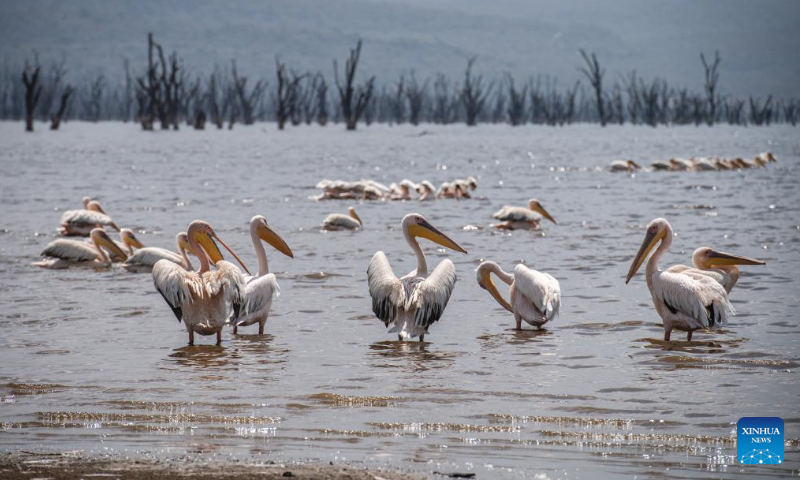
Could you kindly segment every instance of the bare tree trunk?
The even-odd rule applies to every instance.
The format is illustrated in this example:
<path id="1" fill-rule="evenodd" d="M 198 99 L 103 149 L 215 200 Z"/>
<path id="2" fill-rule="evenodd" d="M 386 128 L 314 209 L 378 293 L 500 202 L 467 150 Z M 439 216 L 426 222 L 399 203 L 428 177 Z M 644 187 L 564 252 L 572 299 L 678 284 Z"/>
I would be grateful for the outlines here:
<path id="1" fill-rule="evenodd" d="M 39 82 L 41 69 L 38 64 L 34 67 L 30 67 L 26 64 L 25 68 L 22 73 L 22 82 L 25 87 L 25 111 L 26 109 L 25 119 L 26 131 L 30 132 L 34 131 L 34 117 L 36 106 L 39 100 L 42 91 L 42 87 Z"/>
<path id="2" fill-rule="evenodd" d="M 580 53 L 586 63 L 586 68 L 580 68 L 589 81 L 595 92 L 596 105 L 598 117 L 601 126 L 605 126 L 607 121 L 604 105 L 604 100 L 602 83 L 603 77 L 605 73 L 605 69 L 601 69 L 595 53 L 591 53 L 591 58 L 583 49 L 579 49 Z"/>
<path id="3" fill-rule="evenodd" d="M 467 67 L 465 71 L 465 80 L 461 91 L 460 98 L 466 116 L 465 121 L 468 126 L 475 126 L 477 123 L 477 118 L 482 112 L 484 108 L 486 100 L 490 94 L 493 87 L 492 83 L 484 88 L 482 76 L 473 77 L 472 73 L 472 69 L 477 59 L 477 56 L 473 56 L 468 59 Z"/>
<path id="4" fill-rule="evenodd" d="M 718 68 L 721 61 L 719 51 L 715 51 L 715 57 L 713 63 L 709 64 L 706 59 L 703 53 L 700 54 L 701 59 L 704 69 L 704 74 L 705 78 L 704 87 L 708 104 L 708 116 L 706 120 L 708 125 L 712 125 L 716 119 L 718 98 L 717 97 L 716 90 L 719 78 Z"/>
<path id="5" fill-rule="evenodd" d="M 51 120 L 51 130 L 58 130 L 62 120 L 64 118 L 71 95 L 74 93 L 74 89 L 69 85 L 67 85 L 61 95 L 59 107 L 57 111 L 53 116 Z"/>
<path id="6" fill-rule="evenodd" d="M 338 66 L 336 60 L 333 61 L 335 82 L 339 92 L 341 109 L 346 125 L 346 130 L 355 130 L 359 119 L 370 101 L 374 88 L 375 77 L 370 77 L 364 85 L 354 86 L 355 76 L 360 56 L 363 41 L 359 39 L 356 48 L 350 50 L 349 58 L 346 61 L 344 72 L 345 83 L 340 82 L 338 71 Z"/>

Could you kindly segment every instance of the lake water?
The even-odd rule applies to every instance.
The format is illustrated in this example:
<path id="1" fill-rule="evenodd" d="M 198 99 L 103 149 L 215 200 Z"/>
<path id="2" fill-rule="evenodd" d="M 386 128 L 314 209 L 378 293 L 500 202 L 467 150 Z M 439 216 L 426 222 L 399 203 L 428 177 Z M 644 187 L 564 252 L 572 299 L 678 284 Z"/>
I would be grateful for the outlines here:
<path id="1" fill-rule="evenodd" d="M 797 320 L 800 259 L 800 137 L 796 128 L 687 127 L 673 128 L 572 126 L 568 128 L 487 126 L 371 127 L 348 133 L 341 126 L 305 127 L 279 132 L 270 124 L 224 130 L 145 133 L 133 124 L 68 124 L 60 131 L 23 134 L 21 123 L 0 123 L 0 299 L 0 450 L 84 451 L 88 455 L 110 454 L 137 457 L 178 457 L 185 454 L 216 458 L 350 462 L 429 472 L 474 472 L 480 478 L 565 478 L 770 476 L 797 475 L 800 467 L 800 328 Z M 120 269 L 47 271 L 29 265 L 54 236 L 62 210 L 78 208 L 84 195 L 96 196 L 120 226 L 134 228 L 144 244 L 172 248 L 174 235 L 195 219 L 207 219 L 253 270 L 257 267 L 247 228 L 250 217 L 261 213 L 294 250 L 294 261 L 268 248 L 270 264 L 282 288 L 262 338 L 247 326 L 235 338 L 228 329 L 219 348 L 206 336 L 187 348 L 187 333 L 155 291 L 149 274 L 129 274 Z M 694 334 L 694 345 L 660 343 L 663 332 L 641 272 L 627 286 L 624 278 L 650 219 L 667 217 L 678 235 L 661 264 L 689 263 L 692 250 L 704 245 L 765 260 L 767 266 L 746 267 L 731 297 L 738 313 L 722 331 Z M 415 268 L 415 259 L 398 229 L 402 216 L 416 211 L 470 251 L 465 256 L 422 242 L 431 264 L 451 257 L 460 279 L 445 313 L 422 343 L 399 343 L 372 314 L 365 272 L 373 252 L 384 249 L 399 276 Z M 476 284 L 474 270 L 482 259 L 492 259 L 508 270 L 521 261 L 558 278 L 563 292 L 561 315 L 544 331 L 513 331 L 513 318 Z M 475 174 L 480 184 L 473 199 L 408 202 L 313 201 L 320 179 L 430 180 L 434 183 Z M 603 168 L 613 159 L 632 158 L 643 164 L 673 156 L 710 155 L 751 157 L 768 148 L 779 158 L 767 168 L 724 172 L 612 174 Z M 736 464 L 735 423 L 742 416 L 781 416 L 786 422 L 786 462 L 781 466 L 744 467 Z M 535 196 L 559 222 L 538 232 L 499 233 L 489 227 L 492 213 L 504 204 L 520 205 Z M 325 215 L 353 205 L 364 222 L 364 231 L 322 233 L 318 227 Z"/>

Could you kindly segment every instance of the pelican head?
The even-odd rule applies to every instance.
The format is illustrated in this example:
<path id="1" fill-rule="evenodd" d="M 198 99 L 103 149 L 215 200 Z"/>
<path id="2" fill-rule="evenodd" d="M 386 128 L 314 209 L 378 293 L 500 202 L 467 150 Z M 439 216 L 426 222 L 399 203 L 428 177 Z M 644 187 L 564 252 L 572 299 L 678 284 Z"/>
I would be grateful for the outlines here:
<path id="1" fill-rule="evenodd" d="M 349 207 L 348 210 L 349 215 L 359 223 L 359 225 L 363 225 L 362 221 L 356 212 L 354 207 Z"/>
<path id="2" fill-rule="evenodd" d="M 223 259 L 223 257 L 214 240 L 219 241 L 223 246 L 238 262 L 247 273 L 250 273 L 239 257 L 218 237 L 211 225 L 207 222 L 200 220 L 195 220 L 189 226 L 187 233 L 188 238 L 198 243 L 207 255 L 210 261 L 214 264 Z"/>
<path id="3" fill-rule="evenodd" d="M 670 229 L 669 224 L 666 219 L 659 218 L 650 222 L 647 227 L 644 240 L 637 254 L 632 263 L 626 278 L 626 285 L 630 280 L 638 271 L 650 252 L 659 241 L 663 240 Z"/>
<path id="4" fill-rule="evenodd" d="M 100 213 L 105 214 L 105 212 L 102 207 L 99 201 L 90 199 L 90 201 L 86 203 L 86 209 Z"/>
<path id="5" fill-rule="evenodd" d="M 418 214 L 408 214 L 403 219 L 402 224 L 404 231 L 406 231 L 413 237 L 420 237 L 425 238 L 447 248 L 466 254 L 467 251 L 451 239 L 434 227 L 422 216 Z"/>
<path id="6" fill-rule="evenodd" d="M 771 151 L 766 151 L 763 155 L 765 156 L 767 161 L 771 163 L 773 162 L 777 162 L 777 160 L 775 156 L 773 155 Z"/>
<path id="7" fill-rule="evenodd" d="M 477 180 L 474 176 L 470 176 L 467 178 L 467 182 L 470 188 L 470 189 L 474 190 L 477 189 Z"/>
<path id="8" fill-rule="evenodd" d="M 293 253 L 290 248 L 282 238 L 269 227 L 266 218 L 261 215 L 256 215 L 250 220 L 251 229 L 251 233 L 255 230 L 256 236 L 273 247 L 280 252 L 293 259 Z M 352 214 L 354 211 L 351 206 Z"/>
<path id="9" fill-rule="evenodd" d="M 95 228 L 90 232 L 90 237 L 93 242 L 98 248 L 103 247 L 115 255 L 123 259 L 127 259 L 128 255 L 110 238 L 105 230 L 101 228 Z"/>
<path id="10" fill-rule="evenodd" d="M 530 199 L 528 203 L 528 208 L 533 211 L 537 212 L 555 224 L 557 224 L 556 220 L 545 210 L 538 199 Z"/>
<path id="11" fill-rule="evenodd" d="M 699 247 L 692 255 L 693 264 L 704 269 L 710 269 L 718 266 L 741 265 L 765 265 L 765 262 L 747 257 L 717 251 L 709 247 Z"/>
<path id="12" fill-rule="evenodd" d="M 477 274 L 477 281 L 480 287 L 486 290 L 506 309 L 513 312 L 511 305 L 504 299 L 497 289 L 496 286 L 491 277 L 491 272 L 494 270 L 498 270 L 501 268 L 495 262 L 489 261 L 485 261 L 480 264 L 476 270 Z"/>
<path id="13" fill-rule="evenodd" d="M 630 169 L 637 169 L 637 170 L 642 168 L 641 166 L 631 159 L 628 159 L 626 163 Z"/>
<path id="14" fill-rule="evenodd" d="M 186 232 L 181 232 L 176 235 L 176 243 L 179 247 L 179 249 L 184 250 L 191 252 L 191 248 L 189 242 L 188 236 Z"/>
<path id="15" fill-rule="evenodd" d="M 89 204 L 92 200 L 92 197 L 86 196 L 84 198 L 83 196 L 82 202 L 83 208 L 88 210 L 89 208 Z"/>
<path id="16" fill-rule="evenodd" d="M 145 247 L 137 238 L 132 230 L 124 228 L 120 232 L 120 236 L 123 243 L 131 249 L 131 252 L 135 248 L 141 249 Z"/>

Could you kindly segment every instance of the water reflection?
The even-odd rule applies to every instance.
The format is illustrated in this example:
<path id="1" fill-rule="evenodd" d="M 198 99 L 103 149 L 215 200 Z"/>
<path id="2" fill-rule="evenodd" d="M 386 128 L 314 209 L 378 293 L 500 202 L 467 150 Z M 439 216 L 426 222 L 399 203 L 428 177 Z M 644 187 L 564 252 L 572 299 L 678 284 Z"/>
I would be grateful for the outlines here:
<path id="1" fill-rule="evenodd" d="M 378 368 L 396 368 L 410 373 L 421 372 L 433 369 L 448 369 L 452 367 L 456 353 L 452 352 L 440 352 L 429 350 L 437 347 L 428 342 L 404 341 L 383 341 L 369 345 L 371 356 L 387 360 L 383 363 L 373 362 L 370 366 Z"/>

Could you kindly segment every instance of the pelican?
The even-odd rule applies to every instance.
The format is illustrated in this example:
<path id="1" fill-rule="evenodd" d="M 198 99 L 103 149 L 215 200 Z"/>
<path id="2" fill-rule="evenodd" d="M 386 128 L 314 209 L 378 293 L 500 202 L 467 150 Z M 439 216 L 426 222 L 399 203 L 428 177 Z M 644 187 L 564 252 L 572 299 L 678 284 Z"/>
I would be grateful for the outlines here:
<path id="1" fill-rule="evenodd" d="M 397 189 L 390 195 L 390 200 L 412 200 L 411 191 L 416 191 L 417 185 L 408 179 L 404 179 L 397 185 Z"/>
<path id="2" fill-rule="evenodd" d="M 642 167 L 631 159 L 627 160 L 615 160 L 609 163 L 609 167 L 610 171 L 615 172 L 631 172 L 642 169 Z"/>
<path id="3" fill-rule="evenodd" d="M 68 210 L 63 213 L 60 222 L 61 226 L 59 229 L 60 234 L 66 236 L 88 236 L 92 229 L 96 227 L 109 226 L 120 232 L 120 229 L 104 211 L 99 202 L 91 199 L 91 197 L 83 197 L 83 204 L 84 208 L 79 210 Z"/>
<path id="4" fill-rule="evenodd" d="M 127 257 L 126 252 L 120 248 L 118 244 L 112 240 L 102 228 L 95 228 L 90 232 L 91 244 L 79 240 L 57 239 L 49 243 L 41 253 L 43 260 L 33 263 L 33 265 L 50 269 L 64 269 L 73 266 L 86 266 L 96 268 L 106 268 L 111 266 L 111 259 L 106 253 L 103 248 L 122 259 Z"/>
<path id="5" fill-rule="evenodd" d="M 456 194 L 455 193 L 455 189 L 453 189 L 449 182 L 443 182 L 439 186 L 439 190 L 436 191 L 436 198 L 455 198 Z"/>
<path id="6" fill-rule="evenodd" d="M 288 257 L 293 258 L 293 253 L 284 240 L 269 227 L 264 216 L 258 215 L 252 218 L 250 222 L 250 234 L 258 259 L 259 268 L 256 276 L 246 275 L 245 280 L 246 285 L 245 292 L 245 311 L 234 324 L 232 333 L 237 334 L 239 326 L 248 326 L 258 322 L 259 327 L 258 334 L 263 335 L 265 326 L 271 306 L 273 295 L 277 296 L 280 292 L 276 277 L 273 273 L 268 273 L 268 264 L 265 250 L 262 241 L 266 242 Z"/>
<path id="7" fill-rule="evenodd" d="M 133 231 L 127 228 L 122 228 L 119 233 L 120 241 L 114 241 L 121 251 L 125 253 L 126 257 L 120 257 L 117 253 L 112 252 L 110 256 L 112 262 L 117 263 L 125 261 L 127 257 L 131 255 L 136 249 L 144 247 L 135 235 Z M 89 245 L 93 245 L 93 241 L 91 238 L 87 238 L 81 241 Z M 69 240 L 73 242 L 78 240 Z"/>
<path id="8" fill-rule="evenodd" d="M 672 329 L 687 331 L 687 341 L 691 341 L 693 330 L 712 327 L 726 323 L 729 314 L 734 315 L 734 310 L 722 285 L 710 277 L 693 269 L 681 271 L 659 270 L 659 260 L 672 244 L 673 231 L 666 219 L 658 218 L 648 224 L 644 240 L 632 263 L 626 278 L 626 285 L 639 269 L 652 249 L 660 244 L 647 263 L 645 277 L 657 312 L 662 318 L 665 332 L 664 340 L 669 342 Z"/>
<path id="9" fill-rule="evenodd" d="M 695 167 L 694 163 L 690 160 L 687 159 L 673 158 L 669 160 L 669 162 L 671 171 L 694 171 Z"/>
<path id="10" fill-rule="evenodd" d="M 429 180 L 424 180 L 418 184 L 416 189 L 419 194 L 418 201 L 434 200 L 436 197 L 436 190 L 434 186 Z"/>
<path id="11" fill-rule="evenodd" d="M 537 198 L 529 200 L 527 208 L 523 207 L 505 206 L 493 214 L 493 218 L 503 221 L 495 226 L 498 228 L 512 230 L 515 229 L 539 229 L 542 217 L 546 218 L 556 225 L 556 220 L 545 210 Z"/>
<path id="12" fill-rule="evenodd" d="M 186 251 L 190 249 L 187 233 L 183 232 L 176 235 L 176 245 L 178 253 L 163 248 L 139 246 L 139 249 L 132 253 L 121 266 L 127 271 L 134 273 L 140 273 L 151 272 L 154 266 L 158 261 L 163 259 L 179 265 L 190 272 L 193 268 Z"/>
<path id="13" fill-rule="evenodd" d="M 477 189 L 477 181 L 474 176 L 470 176 L 466 179 L 458 179 L 454 180 L 453 185 L 461 185 L 464 192 L 468 192 L 468 190 L 473 190 Z"/>
<path id="14" fill-rule="evenodd" d="M 353 207 L 349 207 L 348 210 L 349 215 L 337 214 L 329 214 L 324 220 L 322 226 L 324 230 L 356 230 L 362 228 L 362 222 L 360 218 Z"/>
<path id="15" fill-rule="evenodd" d="M 670 163 L 657 161 L 650 164 L 651 168 L 655 171 L 666 171 L 671 170 L 671 165 L 669 164 Z"/>
<path id="16" fill-rule="evenodd" d="M 766 265 L 765 262 L 747 257 L 717 251 L 709 247 L 700 247 L 694 251 L 692 258 L 692 262 L 695 268 L 688 267 L 683 265 L 677 265 L 672 267 L 667 271 L 676 272 L 682 272 L 688 270 L 695 270 L 712 278 L 723 286 L 728 295 L 738 281 L 740 274 L 737 265 Z"/>
<path id="17" fill-rule="evenodd" d="M 730 160 L 717 158 L 714 162 L 715 167 L 719 170 L 730 170 L 735 168 L 737 167 L 733 166 Z"/>
<path id="18" fill-rule="evenodd" d="M 462 247 L 431 225 L 425 218 L 418 214 L 408 214 L 403 219 L 401 224 L 404 237 L 417 256 L 417 268 L 401 278 L 396 277 L 384 252 L 380 250 L 374 254 L 367 270 L 369 290 L 372 300 L 372 309 L 376 316 L 388 326 L 393 323 L 390 333 L 397 332 L 399 341 L 409 338 L 419 337 L 420 342 L 424 341 L 424 335 L 428 333 L 428 328 L 441 317 L 452 293 L 456 282 L 455 268 L 451 260 L 445 258 L 429 276 L 425 256 L 418 242 L 417 237 L 425 238 L 445 247 L 463 253 L 468 253 Z"/>
<path id="19" fill-rule="evenodd" d="M 708 158 L 703 157 L 701 158 L 693 158 L 690 160 L 693 164 L 693 169 L 696 171 L 716 171 L 717 167 L 714 162 L 714 161 Z"/>
<path id="20" fill-rule="evenodd" d="M 756 158 L 760 158 L 767 163 L 777 162 L 777 160 L 775 156 L 770 152 L 772 151 L 764 151 L 766 152 L 759 153 L 756 157 Z"/>
<path id="21" fill-rule="evenodd" d="M 454 195 L 456 199 L 467 198 L 471 198 L 467 188 L 466 183 L 461 183 L 455 182 L 451 184 L 455 195 Z"/>
<path id="22" fill-rule="evenodd" d="M 561 295 L 559 282 L 549 274 L 530 269 L 519 263 L 514 269 L 513 275 L 502 270 L 497 263 L 490 261 L 483 261 L 477 269 L 477 280 L 479 285 L 488 291 L 500 304 L 514 315 L 517 330 L 521 330 L 521 324 L 522 320 L 539 329 L 547 322 L 553 320 L 559 311 Z M 510 304 L 502 297 L 491 278 L 493 272 L 499 279 L 510 286 Z"/>
<path id="23" fill-rule="evenodd" d="M 742 169 L 747 169 L 752 168 L 752 165 L 741 157 L 736 158 L 731 161 L 736 165 L 737 168 Z"/>
<path id="24" fill-rule="evenodd" d="M 152 273 L 155 287 L 169 305 L 179 322 L 183 321 L 189 334 L 189 346 L 194 345 L 194 334 L 207 335 L 216 334 L 217 345 L 221 344 L 221 332 L 224 325 L 231 320 L 236 320 L 242 310 L 246 285 L 243 275 L 236 266 L 224 260 L 214 240 L 219 241 L 243 267 L 247 271 L 239 258 L 217 235 L 209 223 L 195 219 L 189 226 L 187 233 L 189 246 L 201 263 L 198 271 L 187 271 L 182 266 L 165 259 L 160 260 L 154 265 Z M 210 263 L 215 264 L 216 270 L 210 271 Z"/>

